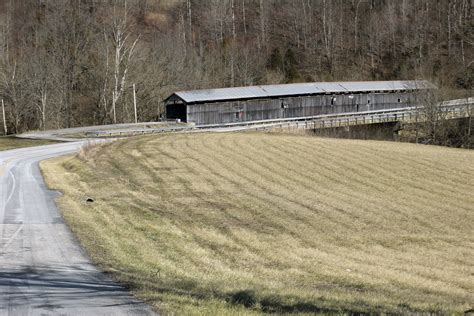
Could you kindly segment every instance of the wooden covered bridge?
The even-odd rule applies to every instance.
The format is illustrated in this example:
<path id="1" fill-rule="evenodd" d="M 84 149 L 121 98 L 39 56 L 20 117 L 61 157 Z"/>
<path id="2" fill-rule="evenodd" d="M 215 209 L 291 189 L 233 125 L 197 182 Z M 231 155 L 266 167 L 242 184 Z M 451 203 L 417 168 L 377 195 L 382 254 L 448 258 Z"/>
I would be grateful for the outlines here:
<path id="1" fill-rule="evenodd" d="M 322 82 L 270 85 L 239 87 L 183 91 L 175 92 L 165 100 L 166 112 L 167 119 L 179 119 L 184 122 L 194 123 L 199 126 L 282 119 L 344 113 L 365 112 L 412 107 L 415 102 L 416 93 L 421 90 L 434 89 L 433 85 L 426 81 L 362 81 L 360 82 Z"/>

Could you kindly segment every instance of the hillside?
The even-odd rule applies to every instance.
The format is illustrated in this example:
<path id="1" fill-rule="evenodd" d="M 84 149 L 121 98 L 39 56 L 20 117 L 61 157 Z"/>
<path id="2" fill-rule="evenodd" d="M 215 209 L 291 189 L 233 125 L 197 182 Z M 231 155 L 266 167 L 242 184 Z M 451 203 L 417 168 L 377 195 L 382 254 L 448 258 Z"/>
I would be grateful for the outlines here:
<path id="1" fill-rule="evenodd" d="M 325 139 L 305 136 L 262 134 L 179 134 L 136 138 L 84 149 L 78 157 L 65 157 L 41 163 L 49 186 L 64 192 L 59 202 L 65 218 L 93 260 L 163 313 L 191 314 L 294 313 L 336 312 L 439 313 L 460 313 L 472 307 L 474 288 L 473 264 L 474 260 L 472 225 L 474 218 L 474 151 L 386 142 Z"/>
<path id="2" fill-rule="evenodd" d="M 420 0 L 414 1 L 336 0 L 220 0 L 208 1 L 186 0 L 119 0 L 113 1 L 79 0 L 50 1 L 26 0 L 18 1 L 0 0 L 0 98 L 4 100 L 9 134 L 34 129 L 47 129 L 134 121 L 134 84 L 138 106 L 138 120 L 144 122 L 158 119 L 163 112 L 162 100 L 176 90 L 298 82 L 327 81 L 428 79 L 441 88 L 443 98 L 450 99 L 472 96 L 474 87 L 474 33 L 473 2 L 468 0 Z"/>
<path id="3" fill-rule="evenodd" d="M 16 138 L 16 137 L 15 137 L 4 136 L 0 137 L 0 151 L 5 150 L 16 149 L 14 148 L 29 147 L 43 145 L 55 143 L 54 141 L 43 140 L 27 139 Z"/>

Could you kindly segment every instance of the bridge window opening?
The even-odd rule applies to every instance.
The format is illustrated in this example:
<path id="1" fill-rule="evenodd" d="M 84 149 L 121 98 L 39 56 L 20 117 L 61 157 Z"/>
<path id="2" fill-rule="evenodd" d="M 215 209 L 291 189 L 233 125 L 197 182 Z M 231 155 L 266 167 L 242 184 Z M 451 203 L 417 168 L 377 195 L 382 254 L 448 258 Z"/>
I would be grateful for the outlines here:
<path id="1" fill-rule="evenodd" d="M 399 97 L 398 99 L 398 103 L 401 103 L 401 99 Z"/>
<path id="2" fill-rule="evenodd" d="M 334 98 L 331 98 L 331 105 L 335 105 L 334 104 L 336 101 L 336 97 L 332 97 Z"/>
<path id="3" fill-rule="evenodd" d="M 243 112 L 241 111 L 237 112 L 235 112 L 235 119 L 240 120 L 243 118 Z"/>
<path id="4" fill-rule="evenodd" d="M 370 98 L 369 100 L 368 98 L 367 103 L 370 104 L 371 102 Z"/>

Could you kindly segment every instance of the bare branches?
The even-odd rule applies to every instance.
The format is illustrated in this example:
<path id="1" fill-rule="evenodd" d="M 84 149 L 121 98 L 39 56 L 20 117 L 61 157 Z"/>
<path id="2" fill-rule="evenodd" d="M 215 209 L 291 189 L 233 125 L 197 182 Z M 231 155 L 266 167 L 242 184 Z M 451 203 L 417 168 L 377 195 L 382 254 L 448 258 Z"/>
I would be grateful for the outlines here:
<path id="1" fill-rule="evenodd" d="M 2 118 L 4 129 L 4 135 L 7 135 L 8 134 L 8 130 L 6 122 L 5 108 L 4 101 L 2 98 L 1 102 L 2 106 Z"/>
<path id="2" fill-rule="evenodd" d="M 116 12 L 117 8 L 114 5 L 114 14 L 117 14 L 113 19 L 111 34 L 112 45 L 114 49 L 114 67 L 113 71 L 114 79 L 114 85 L 112 95 L 112 100 L 113 122 L 117 124 L 116 110 L 116 106 L 124 91 L 126 83 L 129 66 L 135 51 L 136 46 L 140 38 L 140 35 L 136 36 L 132 43 L 130 43 L 130 38 L 133 34 L 129 29 L 127 22 L 127 1 L 125 1 L 123 8 L 123 15 L 121 18 Z"/>
<path id="3" fill-rule="evenodd" d="M 419 75 L 437 78 L 441 86 L 450 86 L 454 99 L 460 89 L 473 90 L 474 57 L 472 25 L 472 5 L 470 0 L 420 1 L 312 0 L 259 0 L 159 1 L 120 0 L 102 1 L 67 0 L 61 1 L 6 1 L 0 13 L 0 95 L 4 100 L 9 133 L 32 128 L 50 128 L 76 125 L 134 121 L 132 84 L 137 84 L 136 96 L 140 118 L 153 120 L 160 116 L 161 100 L 174 90 L 191 88 L 233 86 L 302 81 L 350 80 L 385 80 L 410 79 Z M 274 67 L 275 52 L 279 52 L 282 66 Z"/>

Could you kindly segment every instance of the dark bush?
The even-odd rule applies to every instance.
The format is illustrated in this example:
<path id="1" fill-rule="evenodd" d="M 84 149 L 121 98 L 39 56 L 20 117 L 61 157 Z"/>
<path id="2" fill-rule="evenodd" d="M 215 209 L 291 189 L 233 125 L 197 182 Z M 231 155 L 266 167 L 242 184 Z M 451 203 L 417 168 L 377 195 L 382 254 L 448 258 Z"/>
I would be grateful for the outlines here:
<path id="1" fill-rule="evenodd" d="M 236 304 L 242 305 L 246 307 L 251 307 L 255 305 L 256 304 L 256 300 L 254 291 L 248 290 L 243 290 L 232 294 L 230 298 L 231 303 Z"/>

